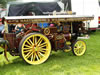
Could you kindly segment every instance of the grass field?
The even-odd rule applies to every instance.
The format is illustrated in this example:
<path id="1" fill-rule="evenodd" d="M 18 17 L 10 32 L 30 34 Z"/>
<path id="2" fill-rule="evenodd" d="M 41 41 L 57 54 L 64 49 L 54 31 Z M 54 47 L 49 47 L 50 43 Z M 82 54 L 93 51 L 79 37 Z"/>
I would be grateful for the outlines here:
<path id="1" fill-rule="evenodd" d="M 4 55 L 0 55 L 0 75 L 100 75 L 100 31 L 95 32 L 97 33 L 93 33 L 90 35 L 90 39 L 86 40 L 85 39 L 87 46 L 87 50 L 85 54 L 83 56 L 79 57 L 73 55 L 72 52 L 65 53 L 61 51 L 55 52 L 52 53 L 48 60 L 44 63 L 43 64 L 34 66 L 35 65 L 29 65 L 24 62 L 20 57 L 13 57 L 9 55 L 8 55 L 10 62 L 7 62 L 3 56 Z"/>

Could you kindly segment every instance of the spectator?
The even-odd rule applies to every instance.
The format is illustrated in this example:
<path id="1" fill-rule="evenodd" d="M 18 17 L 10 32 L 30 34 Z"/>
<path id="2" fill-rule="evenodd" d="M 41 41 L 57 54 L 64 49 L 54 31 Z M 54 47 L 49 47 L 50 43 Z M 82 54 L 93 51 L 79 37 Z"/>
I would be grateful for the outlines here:
<path id="1" fill-rule="evenodd" d="M 4 26 L 0 21 L 0 37 L 3 37 Z"/>
<path id="2" fill-rule="evenodd" d="M 16 34 L 21 33 L 23 33 L 24 28 L 24 24 L 17 24 L 15 28 L 16 32 Z"/>

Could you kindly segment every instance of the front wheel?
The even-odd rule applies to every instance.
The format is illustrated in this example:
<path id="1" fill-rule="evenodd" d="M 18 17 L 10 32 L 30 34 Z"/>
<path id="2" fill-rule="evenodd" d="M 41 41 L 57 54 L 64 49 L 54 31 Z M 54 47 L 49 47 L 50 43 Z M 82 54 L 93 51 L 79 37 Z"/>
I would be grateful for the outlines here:
<path id="1" fill-rule="evenodd" d="M 80 40 L 76 40 L 73 45 L 72 47 L 72 51 L 74 55 L 79 56 L 81 56 L 85 53 L 86 49 L 86 45 L 84 41 Z"/>
<path id="2" fill-rule="evenodd" d="M 19 46 L 19 49 L 20 55 L 23 59 L 23 60 L 29 64 L 31 64 L 35 65 L 40 64 L 46 61 L 48 58 L 51 52 L 51 46 L 50 42 L 47 37 L 39 33 L 31 33 L 27 35 L 22 39 L 22 40 Z"/>

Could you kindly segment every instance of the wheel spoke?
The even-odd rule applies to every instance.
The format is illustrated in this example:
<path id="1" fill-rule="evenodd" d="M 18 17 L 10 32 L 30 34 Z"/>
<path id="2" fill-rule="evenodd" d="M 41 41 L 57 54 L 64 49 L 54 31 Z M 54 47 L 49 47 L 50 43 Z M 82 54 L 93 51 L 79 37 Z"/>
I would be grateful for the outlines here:
<path id="1" fill-rule="evenodd" d="M 81 48 L 83 46 L 81 42 L 79 46 Z"/>
<path id="2" fill-rule="evenodd" d="M 47 51 L 49 49 L 42 48 L 38 51 L 43 51 L 43 50 Z"/>
<path id="3" fill-rule="evenodd" d="M 38 51 L 37 53 L 38 56 L 41 60 L 41 57 Z"/>
<path id="4" fill-rule="evenodd" d="M 40 55 L 44 57 L 44 56 L 40 51 L 39 53 Z"/>
<path id="5" fill-rule="evenodd" d="M 85 48 L 80 48 L 81 53 L 84 49 Z"/>
<path id="6" fill-rule="evenodd" d="M 75 49 L 75 52 L 78 53 L 78 49 Z"/>
<path id="7" fill-rule="evenodd" d="M 35 44 L 34 39 L 34 35 L 33 38 L 33 44 Z"/>
<path id="8" fill-rule="evenodd" d="M 32 52 L 26 57 L 27 59 L 32 56 L 33 52 Z"/>
<path id="9" fill-rule="evenodd" d="M 26 45 L 24 46 L 30 48 L 30 46 L 28 45 Z"/>
<path id="10" fill-rule="evenodd" d="M 27 39 L 27 43 L 31 46 L 33 45 L 31 44 L 30 43 Z"/>
<path id="11" fill-rule="evenodd" d="M 77 43 L 76 42 L 75 47 L 79 47 L 79 44 Z"/>
<path id="12" fill-rule="evenodd" d="M 83 51 L 82 47 L 81 49 L 80 47 L 80 53 L 84 52 Z"/>
<path id="13" fill-rule="evenodd" d="M 35 62 L 35 57 L 36 53 L 34 52 L 33 54 L 34 58 L 33 56 Z"/>
<path id="14" fill-rule="evenodd" d="M 22 48 L 25 50 L 29 50 L 33 48 L 31 47 L 29 48 Z"/>
<path id="15" fill-rule="evenodd" d="M 80 53 L 84 51 L 84 47 L 81 43 L 80 50 L 79 54 Z"/>
<path id="16" fill-rule="evenodd" d="M 36 53 L 36 57 L 39 62 L 39 58 Z"/>
<path id="17" fill-rule="evenodd" d="M 35 35 L 34 39 L 35 37 L 35 44 L 37 44 L 37 37 Z"/>
<path id="18" fill-rule="evenodd" d="M 46 45 L 41 45 L 43 46 L 39 46 L 42 48 L 48 46 Z"/>
<path id="19" fill-rule="evenodd" d="M 80 47 L 79 53 L 81 53 L 83 51 Z"/>
<path id="20" fill-rule="evenodd" d="M 45 42 L 41 44 L 38 46 L 42 46 L 48 44 Z"/>
<path id="21" fill-rule="evenodd" d="M 31 50 L 27 50 L 23 51 L 24 53 L 31 52 L 33 51 Z"/>
<path id="22" fill-rule="evenodd" d="M 25 56 L 26 59 L 30 54 L 32 52 L 28 52 Z"/>
<path id="23" fill-rule="evenodd" d="M 38 44 L 42 39 L 41 36 L 37 42 L 37 46 Z"/>
<path id="24" fill-rule="evenodd" d="M 80 42 L 78 42 L 77 45 L 77 47 L 80 47 Z"/>
<path id="25" fill-rule="evenodd" d="M 77 53 L 80 54 L 80 49 L 78 49 Z"/>
<path id="26" fill-rule="evenodd" d="M 31 63 L 33 60 L 33 54 L 31 57 Z"/>
<path id="27" fill-rule="evenodd" d="M 41 39 L 39 43 L 38 42 L 38 47 L 40 45 L 43 40 Z"/>
<path id="28" fill-rule="evenodd" d="M 32 46 L 33 44 L 33 43 L 29 38 L 29 42 L 31 43 Z"/>
<path id="29" fill-rule="evenodd" d="M 41 51 L 39 51 L 45 53 L 47 51 L 43 50 Z"/>

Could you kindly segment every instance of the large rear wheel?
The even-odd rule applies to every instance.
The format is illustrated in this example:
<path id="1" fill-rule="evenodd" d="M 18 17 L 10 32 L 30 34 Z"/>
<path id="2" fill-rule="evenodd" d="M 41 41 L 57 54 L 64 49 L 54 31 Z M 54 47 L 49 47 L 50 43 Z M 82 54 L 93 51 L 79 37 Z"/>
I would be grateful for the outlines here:
<path id="1" fill-rule="evenodd" d="M 39 33 L 31 33 L 27 35 L 22 39 L 22 40 L 19 47 L 20 56 L 24 59 L 23 60 L 29 64 L 31 64 L 35 65 L 40 64 L 46 61 L 48 58 L 50 54 L 51 50 L 51 46 L 50 42 L 47 37 Z"/>

